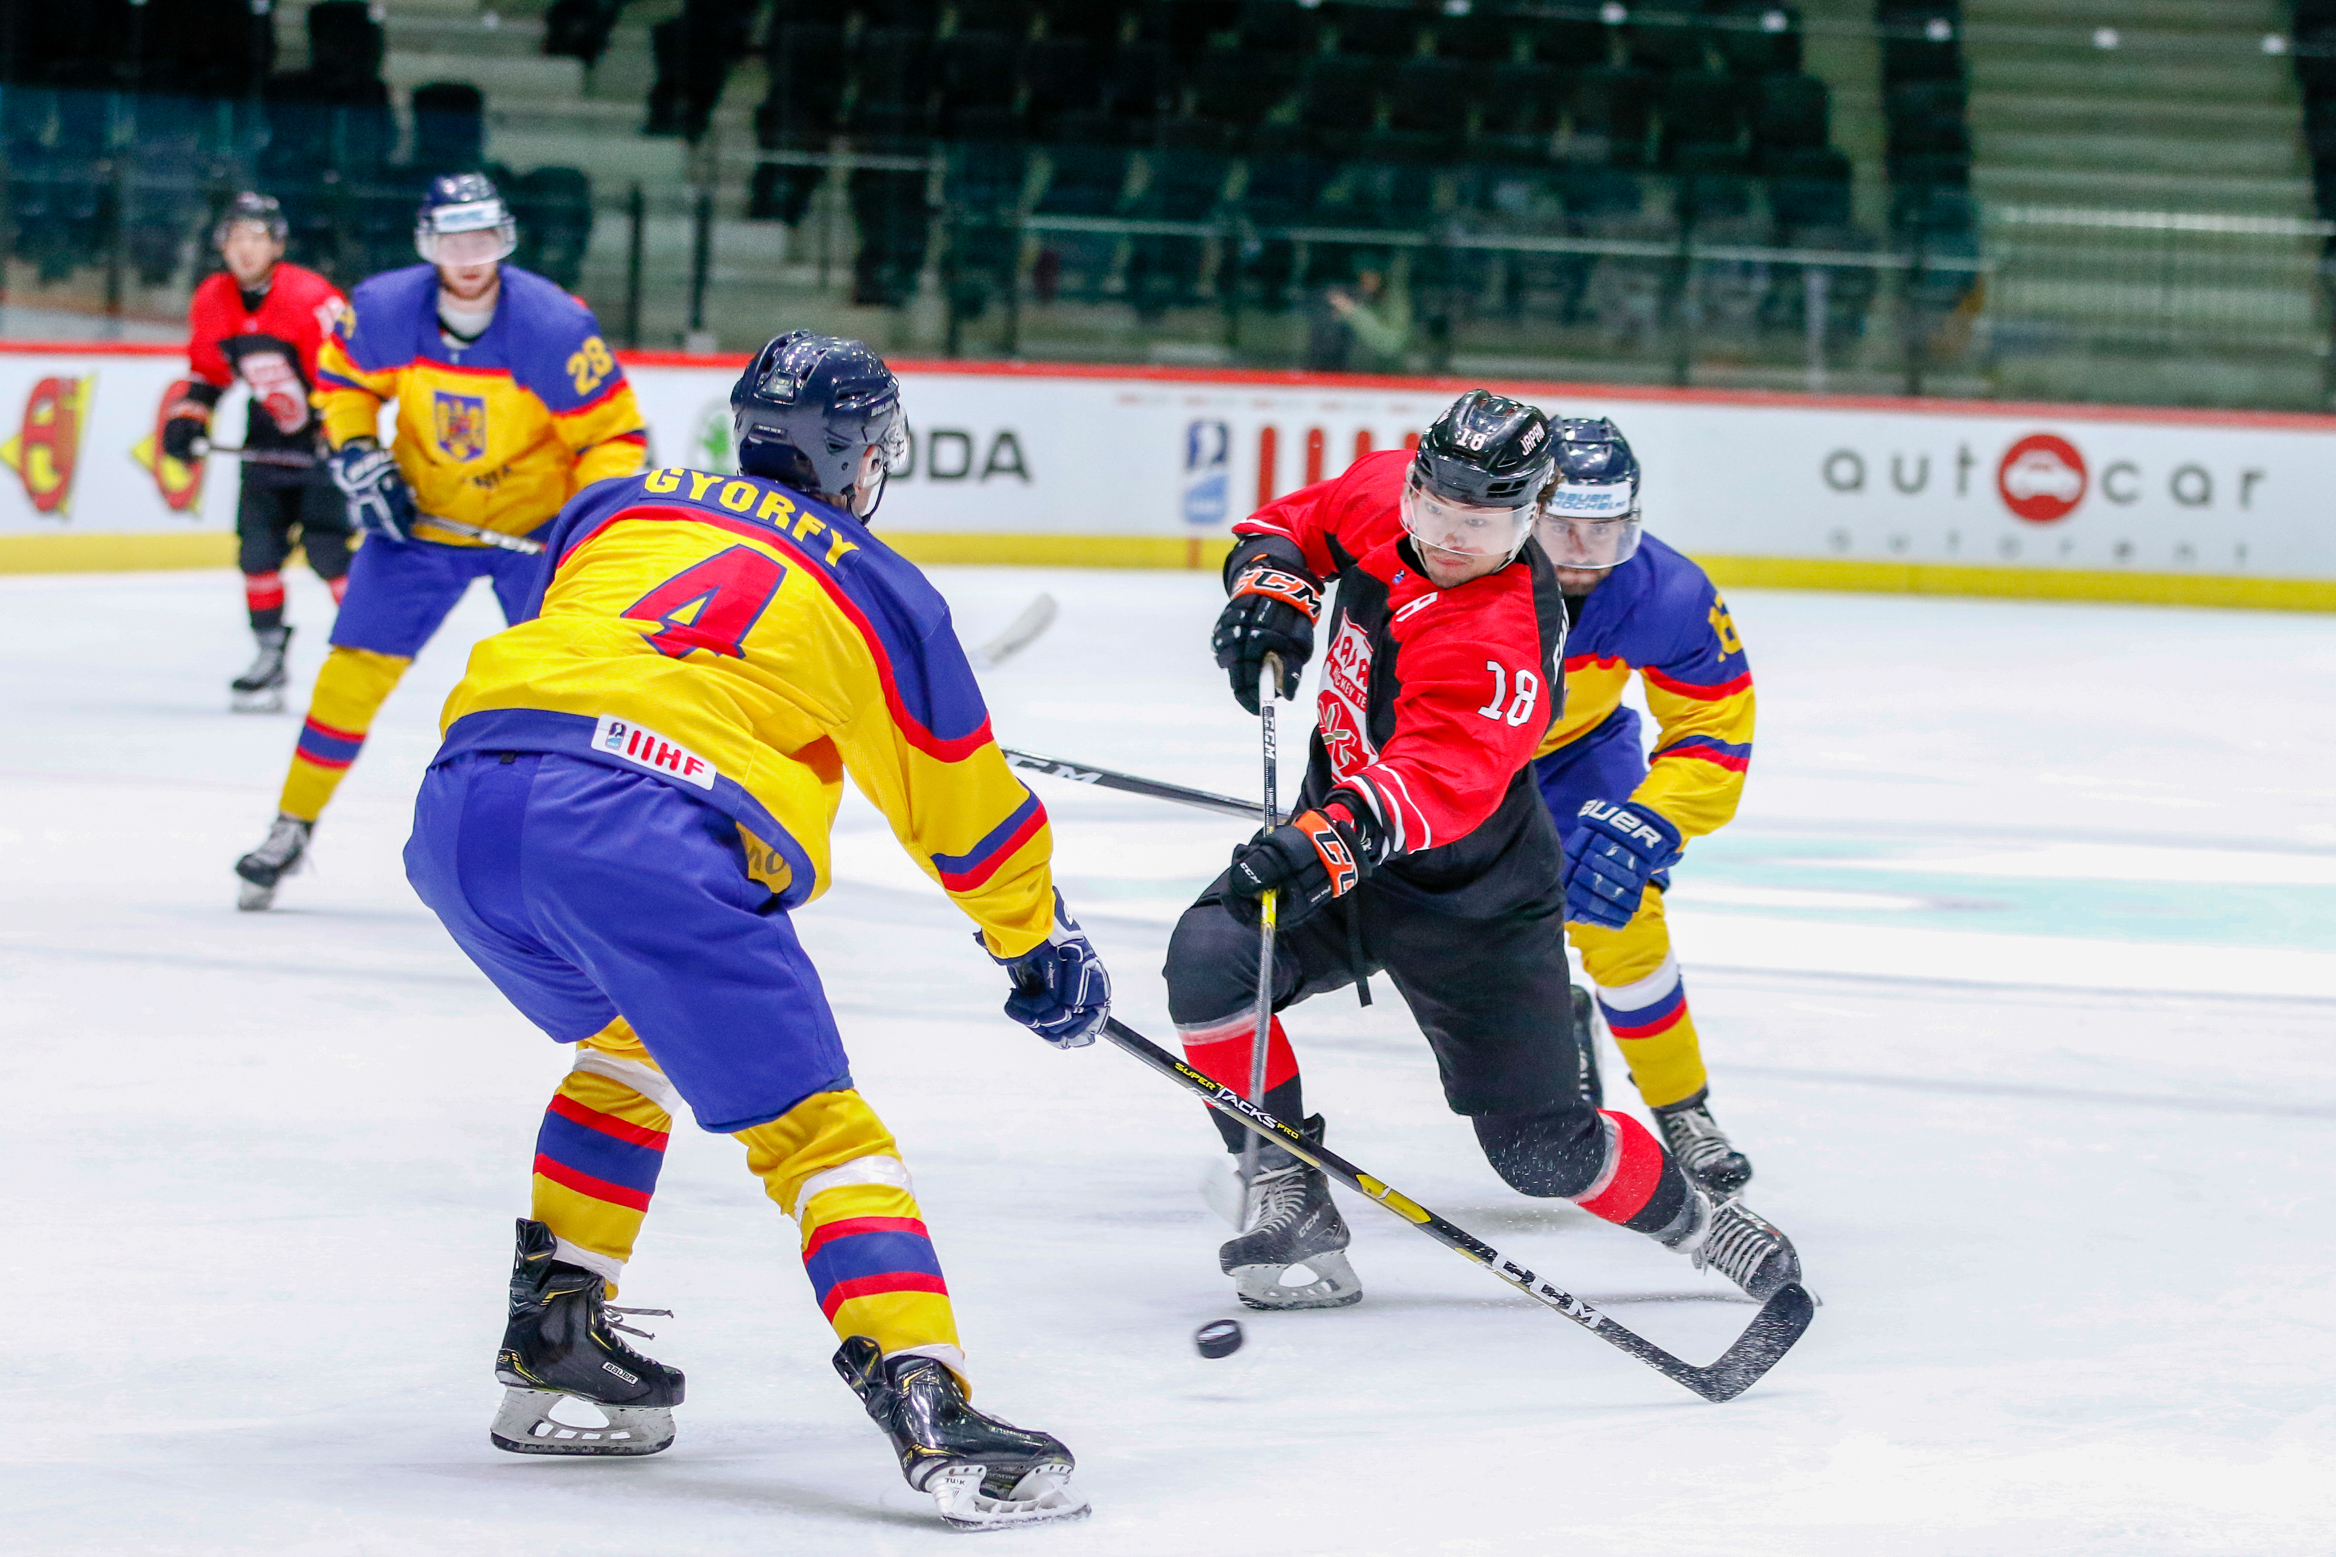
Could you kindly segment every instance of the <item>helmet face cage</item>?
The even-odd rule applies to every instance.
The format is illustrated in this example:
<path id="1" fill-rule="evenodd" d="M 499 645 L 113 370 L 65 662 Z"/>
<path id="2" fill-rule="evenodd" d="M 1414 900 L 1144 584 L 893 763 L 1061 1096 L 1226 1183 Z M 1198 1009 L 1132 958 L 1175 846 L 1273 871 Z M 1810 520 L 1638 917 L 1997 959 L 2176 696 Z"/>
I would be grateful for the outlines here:
<path id="1" fill-rule="evenodd" d="M 1407 474 L 1399 512 L 1405 530 L 1423 547 L 1464 556 L 1513 558 L 1532 532 L 1535 512 L 1530 500 L 1517 506 L 1468 502 L 1439 494 L 1416 463 Z"/>

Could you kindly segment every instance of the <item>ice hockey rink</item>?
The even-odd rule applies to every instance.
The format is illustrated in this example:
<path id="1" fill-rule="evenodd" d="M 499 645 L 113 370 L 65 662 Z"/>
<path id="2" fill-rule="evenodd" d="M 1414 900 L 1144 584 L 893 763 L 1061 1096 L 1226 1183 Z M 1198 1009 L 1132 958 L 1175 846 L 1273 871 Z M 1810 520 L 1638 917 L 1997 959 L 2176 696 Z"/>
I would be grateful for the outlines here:
<path id="1" fill-rule="evenodd" d="M 2336 633 L 2324 616 L 1742 591 L 1731 596 L 1762 697 L 1758 754 L 1740 821 L 1689 851 L 1671 910 L 1723 1121 L 1758 1164 L 1749 1200 L 1793 1235 L 1823 1306 L 1801 1346 L 1741 1400 L 1708 1405 L 1351 1197 L 1359 1308 L 1244 1318 L 1248 1346 L 1217 1363 L 1194 1354 L 1194 1326 L 1238 1312 L 1214 1256 L 1225 1231 L 1194 1191 L 1215 1139 L 1193 1103 L 1110 1047 L 1056 1054 L 998 1014 L 1003 984 L 955 911 L 856 801 L 841 820 L 836 888 L 800 915 L 866 1090 L 902 1141 L 956 1297 L 982 1405 L 1065 1438 L 1095 1510 L 1087 1522 L 983 1536 L 985 1552 L 1396 1554 L 2273 1554 L 2326 1552 L 2336 1188 Z M 566 1058 L 502 1003 L 405 887 L 398 858 L 441 699 L 495 610 L 476 592 L 398 692 L 275 913 L 237 914 L 229 863 L 264 833 L 298 717 L 230 716 L 225 684 L 249 655 L 235 579 L 227 572 L 2 579 L 0 953 L 13 1101 L 0 1137 L 9 1364 L 0 1391 L 0 1552 L 597 1555 L 935 1552 L 953 1544 L 839 1381 L 792 1239 L 730 1140 L 680 1129 L 623 1301 L 676 1310 L 644 1348 L 689 1373 L 676 1446 L 644 1461 L 520 1459 L 487 1444 L 513 1215 L 524 1213 L 536 1121 Z M 1053 631 L 985 681 L 1000 737 L 1041 752 L 1253 795 L 1256 736 L 1206 655 L 1218 588 L 1206 574 L 937 570 L 969 642 L 998 631 L 1041 589 L 1062 603 Z M 1569 1207 L 1507 1192 L 1441 1102 L 1430 1059 L 1383 980 L 1373 1009 L 1333 996 L 1290 1019 L 1332 1145 L 1375 1174 L 1697 1362 L 1713 1357 L 1753 1311 L 1717 1278 Z M 1159 966 L 1169 924 L 1243 831 L 1239 823 L 1033 777 L 1054 818 L 1061 880 L 1115 974 L 1121 1016 L 1167 1040 Z M 305 573 L 293 584 L 299 693 L 319 661 L 330 602 Z"/>

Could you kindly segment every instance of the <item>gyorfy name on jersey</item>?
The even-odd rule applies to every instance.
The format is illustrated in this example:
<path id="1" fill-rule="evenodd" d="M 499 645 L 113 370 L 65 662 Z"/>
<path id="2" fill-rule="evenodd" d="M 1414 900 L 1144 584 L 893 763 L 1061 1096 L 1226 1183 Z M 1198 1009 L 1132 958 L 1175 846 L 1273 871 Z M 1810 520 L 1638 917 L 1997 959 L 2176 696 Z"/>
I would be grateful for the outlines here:
<path id="1" fill-rule="evenodd" d="M 603 714 L 598 719 L 592 739 L 595 749 L 611 753 L 633 764 L 711 792 L 718 772 L 712 764 L 694 752 L 634 722 Z"/>

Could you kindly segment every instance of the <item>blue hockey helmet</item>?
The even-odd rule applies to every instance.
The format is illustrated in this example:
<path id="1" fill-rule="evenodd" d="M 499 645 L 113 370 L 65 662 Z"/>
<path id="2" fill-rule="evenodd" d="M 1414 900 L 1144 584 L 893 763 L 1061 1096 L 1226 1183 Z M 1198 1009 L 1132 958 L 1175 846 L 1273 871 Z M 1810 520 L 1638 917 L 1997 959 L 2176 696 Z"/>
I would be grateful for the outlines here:
<path id="1" fill-rule="evenodd" d="M 774 479 L 868 519 L 874 514 L 888 473 L 905 467 L 909 453 L 908 429 L 901 406 L 898 381 L 876 352 L 860 341 L 797 329 L 770 340 L 735 384 L 731 396 L 734 441 L 741 470 Z"/>
<path id="2" fill-rule="evenodd" d="M 1638 549 L 1643 531 L 1640 502 L 1641 466 L 1620 430 L 1607 418 L 1570 418 L 1559 421 L 1555 431 L 1555 478 L 1542 495 L 1537 529 L 1543 549 L 1560 568 L 1605 570 L 1628 560 Z"/>
<path id="3" fill-rule="evenodd" d="M 1535 499 L 1548 481 L 1551 469 L 1551 426 L 1538 408 L 1479 388 L 1458 398 L 1423 435 L 1407 475 L 1401 510 L 1404 526 L 1420 544 L 1464 555 L 1513 557 L 1531 532 Z"/>
<path id="4" fill-rule="evenodd" d="M 480 172 L 439 176 L 432 180 L 416 215 L 415 246 L 422 259 L 440 266 L 465 266 L 499 261 L 509 256 L 517 246 L 517 228 L 512 214 L 493 182 Z"/>

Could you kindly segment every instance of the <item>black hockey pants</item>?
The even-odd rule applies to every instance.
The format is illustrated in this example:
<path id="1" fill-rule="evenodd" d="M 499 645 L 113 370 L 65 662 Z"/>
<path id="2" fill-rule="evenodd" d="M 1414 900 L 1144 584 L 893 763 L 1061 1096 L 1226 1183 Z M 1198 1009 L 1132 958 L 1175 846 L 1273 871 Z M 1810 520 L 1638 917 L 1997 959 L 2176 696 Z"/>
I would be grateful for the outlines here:
<path id="1" fill-rule="evenodd" d="M 1431 1045 L 1449 1107 L 1470 1118 L 1490 1164 L 1509 1185 L 1530 1196 L 1569 1197 L 1588 1191 L 1607 1166 L 1608 1130 L 1578 1094 L 1580 1055 L 1571 1037 L 1570 988 L 1561 921 L 1557 916 L 1463 919 L 1437 914 L 1366 884 L 1276 936 L 1273 1004 L 1275 1012 L 1354 982 L 1353 916 L 1360 917 L 1361 972 L 1387 974 Z M 1227 879 L 1221 876 L 1182 917 L 1172 935 L 1165 968 L 1171 1017 L 1188 1041 L 1222 1030 L 1254 1009 L 1259 930 L 1241 923 L 1222 905 Z M 1267 1108 L 1286 1121 L 1304 1117 L 1295 1061 L 1268 1094 Z M 1249 1051 L 1246 1042 L 1208 1044 L 1237 1073 L 1216 1078 L 1247 1090 Z M 1210 1110 L 1230 1149 L 1239 1149 L 1244 1131 Z M 1211 1069 L 1195 1051 L 1195 1068 Z"/>

